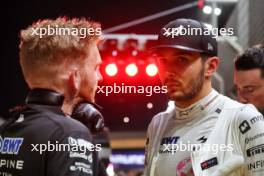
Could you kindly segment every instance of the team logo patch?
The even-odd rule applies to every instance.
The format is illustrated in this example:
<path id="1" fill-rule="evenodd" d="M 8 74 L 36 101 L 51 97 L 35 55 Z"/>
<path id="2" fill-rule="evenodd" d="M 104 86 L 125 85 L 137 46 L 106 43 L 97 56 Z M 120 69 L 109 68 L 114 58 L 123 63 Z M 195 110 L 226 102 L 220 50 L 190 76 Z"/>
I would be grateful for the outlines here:
<path id="1" fill-rule="evenodd" d="M 180 161 L 177 166 L 176 169 L 176 176 L 192 176 L 194 175 L 193 171 L 190 157 L 186 158 Z"/>
<path id="2" fill-rule="evenodd" d="M 202 143 L 205 143 L 207 140 L 208 139 L 204 136 L 200 137 L 202 138 L 200 138 L 196 140 Z"/>
<path id="3" fill-rule="evenodd" d="M 251 128 L 249 124 L 245 119 L 239 126 L 239 129 L 242 134 L 244 134 L 250 130 Z"/>
<path id="4" fill-rule="evenodd" d="M 249 157 L 259 154 L 264 153 L 264 144 L 260 144 L 262 145 L 255 146 L 246 150 L 247 156 Z"/>
<path id="5" fill-rule="evenodd" d="M 215 157 L 213 158 L 212 158 L 203 162 L 202 164 L 201 162 L 201 166 L 202 170 L 205 170 L 218 164 L 217 158 Z"/>
<path id="6" fill-rule="evenodd" d="M 23 138 L 11 138 L 7 137 L 3 138 L 0 136 L 0 153 L 3 154 L 15 154 L 15 155 L 19 153 L 19 150 L 23 142 Z"/>

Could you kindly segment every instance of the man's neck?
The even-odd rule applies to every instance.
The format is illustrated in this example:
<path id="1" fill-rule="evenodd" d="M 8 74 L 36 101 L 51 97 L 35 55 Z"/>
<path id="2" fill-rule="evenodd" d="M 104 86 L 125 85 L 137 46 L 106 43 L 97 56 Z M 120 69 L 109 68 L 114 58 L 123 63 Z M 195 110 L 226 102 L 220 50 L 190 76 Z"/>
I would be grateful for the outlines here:
<path id="1" fill-rule="evenodd" d="M 65 99 L 65 100 L 62 107 L 62 111 L 67 114 L 70 115 L 71 115 L 75 106 L 80 102 L 81 102 L 81 99 L 80 98 L 76 98 L 73 100 Z"/>

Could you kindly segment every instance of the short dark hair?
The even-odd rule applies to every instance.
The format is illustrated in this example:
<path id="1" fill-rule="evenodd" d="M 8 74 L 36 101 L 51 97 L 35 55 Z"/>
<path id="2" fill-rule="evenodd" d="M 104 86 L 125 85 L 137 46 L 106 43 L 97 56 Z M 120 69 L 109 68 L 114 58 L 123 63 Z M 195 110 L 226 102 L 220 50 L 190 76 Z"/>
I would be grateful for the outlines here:
<path id="1" fill-rule="evenodd" d="M 235 61 L 235 69 L 238 70 L 247 70 L 256 69 L 256 68 L 261 70 L 261 77 L 264 78 L 264 49 L 262 48 L 253 47 L 248 49 L 243 53 L 244 54 L 239 55 Z"/>

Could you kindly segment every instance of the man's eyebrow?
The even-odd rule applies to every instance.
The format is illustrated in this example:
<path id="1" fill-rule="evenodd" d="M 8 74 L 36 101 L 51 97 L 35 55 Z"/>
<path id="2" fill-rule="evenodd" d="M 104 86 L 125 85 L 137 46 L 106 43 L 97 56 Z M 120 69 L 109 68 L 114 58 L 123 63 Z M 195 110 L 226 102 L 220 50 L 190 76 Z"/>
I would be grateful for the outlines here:
<path id="1" fill-rule="evenodd" d="M 246 85 L 241 88 L 250 88 L 258 86 L 256 85 Z"/>
<path id="2" fill-rule="evenodd" d="M 180 51 L 177 52 L 176 50 L 173 54 L 174 55 L 179 55 L 186 56 L 190 56 L 195 55 L 195 53 L 182 51 L 178 52 Z"/>

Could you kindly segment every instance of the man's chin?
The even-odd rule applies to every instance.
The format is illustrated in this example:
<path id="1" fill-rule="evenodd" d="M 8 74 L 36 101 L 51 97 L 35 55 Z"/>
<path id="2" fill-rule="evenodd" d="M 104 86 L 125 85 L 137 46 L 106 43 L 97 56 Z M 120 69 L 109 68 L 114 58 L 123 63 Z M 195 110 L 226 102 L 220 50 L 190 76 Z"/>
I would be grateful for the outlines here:
<path id="1" fill-rule="evenodd" d="M 174 101 L 184 100 L 185 98 L 185 96 L 183 92 L 179 91 L 174 91 L 172 92 L 168 92 L 168 95 L 169 99 L 173 100 Z"/>

